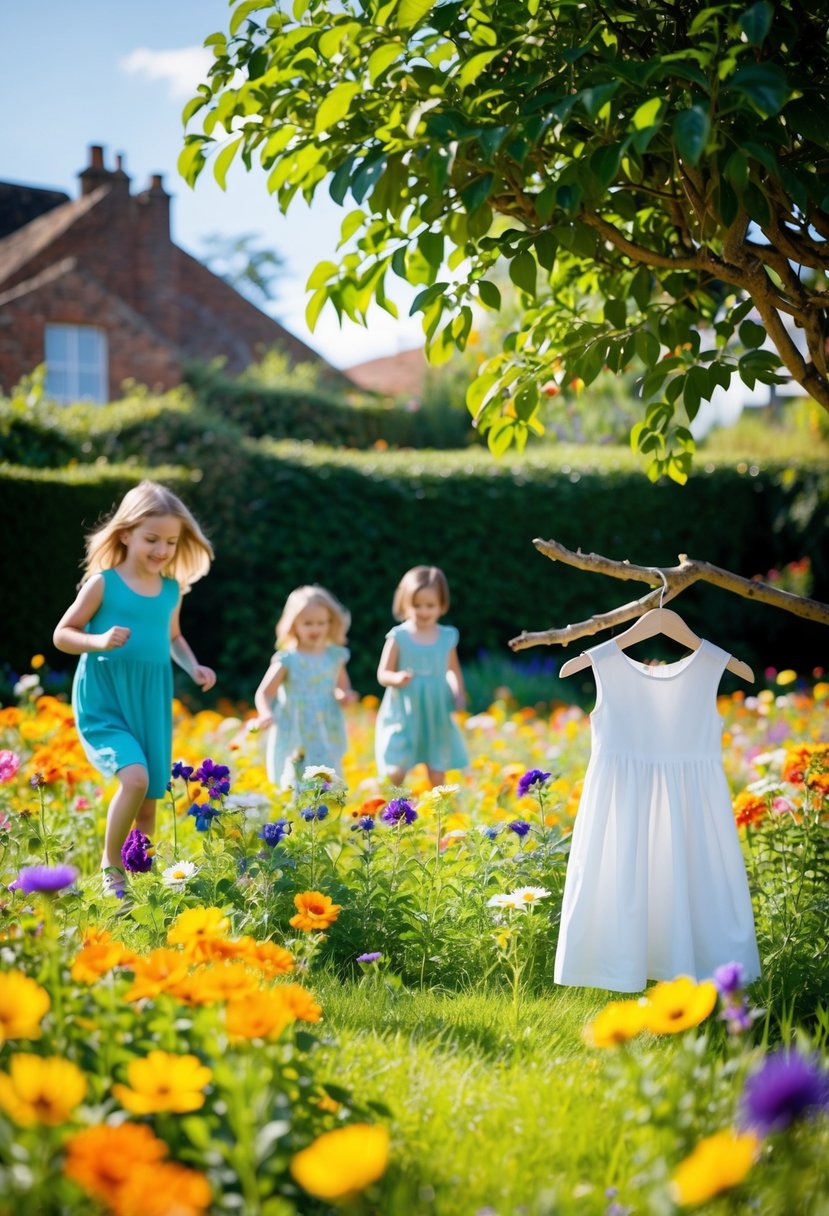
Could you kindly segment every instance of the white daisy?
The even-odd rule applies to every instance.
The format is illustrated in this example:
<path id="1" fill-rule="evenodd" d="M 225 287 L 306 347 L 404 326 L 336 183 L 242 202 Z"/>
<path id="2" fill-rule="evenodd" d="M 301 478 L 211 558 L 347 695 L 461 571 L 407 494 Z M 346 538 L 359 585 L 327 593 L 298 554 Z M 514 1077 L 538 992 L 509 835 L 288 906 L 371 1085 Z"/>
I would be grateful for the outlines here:
<path id="1" fill-rule="evenodd" d="M 515 900 L 517 906 L 528 905 L 536 902 L 540 899 L 546 898 L 550 896 L 551 892 L 544 888 L 527 886 L 518 889 L 511 893 L 511 898 Z"/>
<path id="2" fill-rule="evenodd" d="M 341 778 L 332 767 L 320 765 L 318 766 L 309 766 L 304 769 L 302 776 L 302 781 L 311 781 L 316 778 L 320 777 L 329 782 L 340 782 Z"/>
<path id="3" fill-rule="evenodd" d="M 172 886 L 183 885 L 197 873 L 197 867 L 193 862 L 187 861 L 180 861 L 166 868 L 162 873 L 162 878 L 165 885 Z"/>

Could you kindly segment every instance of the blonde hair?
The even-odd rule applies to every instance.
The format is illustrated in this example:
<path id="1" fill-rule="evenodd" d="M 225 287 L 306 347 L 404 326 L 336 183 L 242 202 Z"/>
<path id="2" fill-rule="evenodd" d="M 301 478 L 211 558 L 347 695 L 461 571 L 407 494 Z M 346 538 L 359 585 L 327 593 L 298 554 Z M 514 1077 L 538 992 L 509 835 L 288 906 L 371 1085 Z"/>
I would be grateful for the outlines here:
<path id="1" fill-rule="evenodd" d="M 98 573 L 121 565 L 127 557 L 127 550 L 121 539 L 122 532 L 131 530 L 148 517 L 171 515 L 181 522 L 181 531 L 174 556 L 161 572 L 164 576 L 176 579 L 183 591 L 187 591 L 196 581 L 207 573 L 214 555 L 211 544 L 190 511 L 173 492 L 161 484 L 145 480 L 127 492 L 110 517 L 86 537 L 86 552 L 83 581 Z"/>
<path id="2" fill-rule="evenodd" d="M 448 611 L 450 600 L 448 582 L 442 570 L 435 566 L 417 566 L 408 570 L 397 586 L 393 599 L 392 612 L 395 619 L 401 621 L 406 620 L 412 608 L 415 595 L 420 591 L 426 589 L 435 590 L 439 595 L 442 614 Z"/>
<path id="3" fill-rule="evenodd" d="M 329 592 L 319 584 L 301 586 L 292 591 L 288 597 L 276 627 L 276 637 L 277 647 L 281 649 L 294 649 L 297 643 L 294 628 L 297 617 L 309 606 L 319 606 L 325 608 L 330 615 L 329 642 L 338 645 L 345 645 L 347 633 L 351 622 L 350 612 Z"/>

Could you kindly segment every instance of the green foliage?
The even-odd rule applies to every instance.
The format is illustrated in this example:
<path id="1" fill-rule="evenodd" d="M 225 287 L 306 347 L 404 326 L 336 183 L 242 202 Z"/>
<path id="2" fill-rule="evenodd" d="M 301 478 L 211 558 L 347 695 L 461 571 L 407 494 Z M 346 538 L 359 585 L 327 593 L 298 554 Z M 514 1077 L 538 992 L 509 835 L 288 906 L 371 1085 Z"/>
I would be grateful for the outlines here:
<path id="1" fill-rule="evenodd" d="M 665 5 L 654 0 L 524 2 L 520 0 L 477 0 L 471 6 L 378 0 L 356 3 L 304 0 L 289 11 L 267 0 L 236 8 L 229 33 L 209 37 L 216 61 L 185 112 L 187 136 L 179 168 L 191 185 L 210 164 L 220 181 L 235 150 L 266 169 L 268 189 L 285 212 L 298 195 L 309 201 L 323 184 L 348 211 L 343 222 L 341 261 L 321 263 L 310 277 L 309 325 L 328 304 L 338 315 L 364 322 L 373 302 L 395 314 L 389 284 L 396 276 L 420 289 L 411 308 L 422 316 L 431 361 L 440 365 L 470 340 L 475 308 L 500 309 L 497 269 L 505 266 L 524 303 L 521 318 L 469 390 L 468 407 L 498 454 L 541 432 L 539 388 L 553 378 L 560 386 L 638 367 L 644 415 L 632 438 L 657 475 L 685 482 L 695 448 L 687 428 L 702 402 L 737 376 L 748 386 L 779 383 L 777 355 L 760 347 L 767 330 L 790 372 L 817 401 L 829 408 L 825 350 L 828 209 L 826 170 L 829 60 L 822 17 L 794 0 Z M 788 314 L 802 330 L 809 352 L 804 360 L 782 328 Z"/>

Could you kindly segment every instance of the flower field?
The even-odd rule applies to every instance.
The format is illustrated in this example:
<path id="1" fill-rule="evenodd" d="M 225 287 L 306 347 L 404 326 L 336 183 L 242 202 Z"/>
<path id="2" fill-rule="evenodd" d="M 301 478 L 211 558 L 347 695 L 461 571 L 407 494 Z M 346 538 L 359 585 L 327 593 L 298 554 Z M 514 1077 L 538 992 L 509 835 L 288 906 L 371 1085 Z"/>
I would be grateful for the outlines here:
<path id="1" fill-rule="evenodd" d="M 123 901 L 103 893 L 98 870 L 108 791 L 80 752 L 68 705 L 42 692 L 36 671 L 18 684 L 19 703 L 0 712 L 0 1214 L 321 1216 L 335 1211 L 386 1216 L 628 1216 L 681 1211 L 823 1214 L 829 1178 L 829 684 L 781 672 L 759 695 L 721 698 L 726 769 L 751 886 L 764 976 L 747 990 L 731 960 L 701 984 L 680 976 L 634 999 L 553 985 L 552 971 L 568 845 L 589 752 L 589 718 L 573 705 L 538 714 L 500 701 L 464 723 L 472 762 L 434 791 L 416 779 L 399 791 L 376 781 L 372 753 L 375 702 L 368 698 L 348 712 L 349 749 L 343 774 L 307 769 L 296 797 L 273 793 L 264 773 L 262 740 L 231 709 L 191 714 L 178 705 L 170 789 L 153 842 L 134 831 L 124 851 L 130 885 Z"/>

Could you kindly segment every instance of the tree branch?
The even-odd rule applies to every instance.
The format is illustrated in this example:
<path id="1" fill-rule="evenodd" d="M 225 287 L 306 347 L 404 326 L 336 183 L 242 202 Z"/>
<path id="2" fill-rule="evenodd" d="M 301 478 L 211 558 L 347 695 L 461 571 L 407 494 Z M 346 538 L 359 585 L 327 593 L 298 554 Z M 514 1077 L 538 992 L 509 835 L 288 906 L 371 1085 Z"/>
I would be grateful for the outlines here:
<path id="1" fill-rule="evenodd" d="M 554 540 L 535 539 L 533 543 L 540 552 L 554 561 L 560 561 L 578 569 L 604 574 L 617 579 L 643 581 L 657 589 L 608 612 L 562 628 L 535 632 L 524 631 L 509 642 L 510 649 L 517 651 L 539 645 L 566 644 L 634 619 L 649 609 L 671 600 L 696 581 L 703 581 L 746 598 L 776 607 L 808 620 L 829 625 L 829 605 L 776 588 L 759 580 L 746 578 L 705 562 L 680 555 L 678 566 L 668 568 L 641 566 L 591 553 L 573 552 Z"/>

